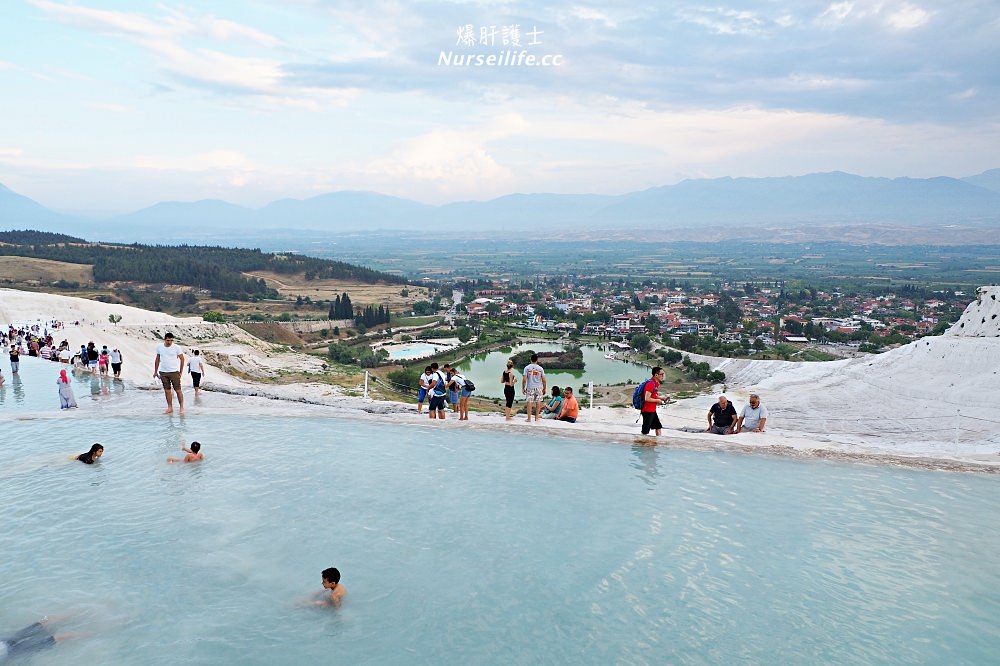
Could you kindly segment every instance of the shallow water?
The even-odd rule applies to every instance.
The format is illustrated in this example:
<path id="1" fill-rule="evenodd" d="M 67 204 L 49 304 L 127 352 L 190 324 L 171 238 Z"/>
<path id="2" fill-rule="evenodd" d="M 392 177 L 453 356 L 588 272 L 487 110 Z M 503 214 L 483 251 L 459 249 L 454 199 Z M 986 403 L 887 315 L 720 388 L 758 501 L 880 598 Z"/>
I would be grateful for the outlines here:
<path id="1" fill-rule="evenodd" d="M 1000 539 L 990 523 L 1000 508 L 995 477 L 551 439 L 472 428 L 413 426 L 312 416 L 159 416 L 153 392 L 130 392 L 88 405 L 89 413 L 18 420 L 26 411 L 6 402 L 0 411 L 5 443 L 0 449 L 0 636 L 45 614 L 72 612 L 84 617 L 68 628 L 91 634 L 38 654 L 31 664 L 296 664 L 342 662 L 365 664 L 733 663 L 792 664 L 992 663 L 1000 652 Z M 296 602 L 320 589 L 320 570 L 338 565 L 349 595 L 339 612 L 300 608 Z M 169 466 L 163 459 L 178 453 L 181 439 L 204 442 L 205 463 Z M 96 440 L 107 446 L 105 457 L 92 468 L 66 459 Z"/>

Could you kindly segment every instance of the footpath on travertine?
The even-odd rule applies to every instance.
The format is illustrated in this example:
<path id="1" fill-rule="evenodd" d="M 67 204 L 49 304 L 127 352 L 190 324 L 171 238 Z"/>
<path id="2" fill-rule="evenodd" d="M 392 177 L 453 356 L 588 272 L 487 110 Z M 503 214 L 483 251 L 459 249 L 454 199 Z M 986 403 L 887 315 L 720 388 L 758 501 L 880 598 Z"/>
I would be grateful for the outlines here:
<path id="1" fill-rule="evenodd" d="M 923 338 L 883 354 L 823 363 L 711 359 L 713 367 L 727 372 L 725 392 L 740 411 L 753 391 L 770 412 L 766 432 L 724 436 L 705 434 L 706 414 L 722 387 L 709 394 L 672 403 L 660 409 L 665 429 L 660 441 L 692 446 L 870 456 L 884 455 L 994 465 L 1000 464 L 1000 418 L 983 407 L 1000 389 L 1000 287 L 983 287 L 960 320 L 943 336 Z M 151 370 L 156 347 L 165 332 L 173 331 L 187 351 L 199 347 L 210 363 L 205 375 L 209 388 L 220 392 L 331 406 L 360 416 L 392 414 L 393 422 L 432 423 L 426 416 L 417 416 L 413 404 L 357 398 L 361 387 L 349 391 L 324 384 L 275 385 L 242 380 L 236 374 L 267 377 L 286 371 L 322 373 L 322 359 L 292 352 L 260 340 L 233 325 L 211 323 L 77 298 L 4 289 L 0 291 L 0 322 L 58 320 L 67 324 L 55 337 L 68 339 L 74 349 L 89 341 L 120 348 L 124 356 L 123 377 L 141 388 L 156 389 Z M 515 422 L 505 422 L 501 413 L 474 413 L 468 423 L 450 419 L 436 425 L 448 427 L 488 427 L 631 441 L 638 438 L 637 414 L 632 408 L 588 407 L 587 396 L 581 396 L 581 419 L 577 424 L 545 422 L 525 424 L 523 409 Z M 108 323 L 109 313 L 122 316 L 119 326 Z"/>

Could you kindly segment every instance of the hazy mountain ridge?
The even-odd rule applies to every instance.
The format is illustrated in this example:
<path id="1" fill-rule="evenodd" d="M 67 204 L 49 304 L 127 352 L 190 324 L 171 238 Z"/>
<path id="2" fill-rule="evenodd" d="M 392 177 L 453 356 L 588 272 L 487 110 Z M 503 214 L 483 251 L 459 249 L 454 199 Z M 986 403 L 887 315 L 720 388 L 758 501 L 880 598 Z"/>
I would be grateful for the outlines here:
<path id="1" fill-rule="evenodd" d="M 486 232 L 521 230 L 595 231 L 622 232 L 639 225 L 649 229 L 702 228 L 705 224 L 792 226 L 799 224 L 886 224 L 909 225 L 1000 222 L 1000 168 L 966 178 L 872 178 L 837 172 L 780 177 L 698 179 L 621 195 L 513 194 L 486 201 L 464 201 L 435 206 L 373 192 L 339 191 L 305 199 L 281 199 L 256 210 L 214 199 L 191 202 L 163 202 L 135 212 L 97 221 L 59 214 L 0 185 L 0 228 L 35 228 L 98 237 L 124 242 L 148 238 L 169 223 L 172 232 L 311 230 L 323 233 L 335 233 L 397 229 L 445 235 L 456 229 Z"/>

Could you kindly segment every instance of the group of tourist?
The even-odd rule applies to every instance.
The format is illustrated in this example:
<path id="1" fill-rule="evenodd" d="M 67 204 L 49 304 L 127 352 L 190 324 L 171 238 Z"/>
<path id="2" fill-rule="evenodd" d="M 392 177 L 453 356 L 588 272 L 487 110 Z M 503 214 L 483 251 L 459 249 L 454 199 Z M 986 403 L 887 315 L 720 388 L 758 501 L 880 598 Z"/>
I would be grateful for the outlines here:
<path id="1" fill-rule="evenodd" d="M 38 325 L 30 327 L 16 327 L 12 325 L 0 330 L 0 347 L 8 353 L 12 375 L 19 375 L 21 357 L 25 355 L 70 365 L 72 369 L 93 373 L 120 380 L 123 362 L 123 353 L 116 347 L 110 349 L 105 344 L 99 349 L 94 341 L 81 345 L 79 351 L 74 354 L 67 339 L 57 344 L 49 330 Z M 200 395 L 202 378 L 205 372 L 205 364 L 199 350 L 194 350 L 192 358 L 186 359 L 182 348 L 174 342 L 174 335 L 168 332 L 157 349 L 154 364 L 153 377 L 160 380 L 164 389 L 167 406 L 165 413 L 173 413 L 173 401 L 175 396 L 182 415 L 184 407 L 184 398 L 181 386 L 182 373 L 186 367 L 191 376 L 195 395 Z M 62 368 L 56 381 L 61 409 L 72 409 L 78 407 L 67 370 Z M 0 387 L 6 382 L 0 368 Z M 467 419 L 467 401 L 464 413 Z"/>
<path id="2" fill-rule="evenodd" d="M 445 419 L 447 403 L 452 406 L 452 411 L 459 413 L 459 420 L 469 420 L 468 402 L 476 386 L 449 363 L 440 366 L 435 362 L 425 368 L 418 381 L 417 413 L 421 414 L 426 400 L 430 419 Z M 540 418 L 553 419 L 575 423 L 579 415 L 579 405 L 570 387 L 552 387 L 551 399 L 547 395 L 547 382 L 544 369 L 537 362 L 537 354 L 533 354 L 522 374 L 521 388 L 526 402 L 527 421 L 531 422 L 533 413 L 536 423 Z M 505 410 L 506 420 L 513 420 L 517 378 L 513 360 L 508 360 L 507 365 L 501 376 L 506 404 Z"/>
<path id="3" fill-rule="evenodd" d="M 720 396 L 717 402 L 711 406 L 707 414 L 708 424 L 705 432 L 724 435 L 746 432 L 763 432 L 768 416 L 767 409 L 761 405 L 759 395 L 754 393 L 749 395 L 749 404 L 739 413 L 725 395 Z M 652 367 L 651 378 L 642 383 L 638 391 L 642 394 L 640 409 L 642 422 L 641 433 L 648 436 L 653 431 L 658 437 L 663 429 L 657 411 L 657 406 L 669 402 L 669 396 L 660 397 L 659 388 L 665 377 L 665 372 L 661 366 Z"/>
<path id="4" fill-rule="evenodd" d="M 99 350 L 93 341 L 81 345 L 79 352 L 73 353 L 67 338 L 57 344 L 53 335 L 47 328 L 43 329 L 39 326 L 16 328 L 12 325 L 5 332 L 0 330 L 0 343 L 7 347 L 13 375 L 19 372 L 20 356 L 25 355 L 66 364 L 106 376 L 112 371 L 115 379 L 120 379 L 123 355 L 117 347 L 110 349 L 104 344 Z"/>

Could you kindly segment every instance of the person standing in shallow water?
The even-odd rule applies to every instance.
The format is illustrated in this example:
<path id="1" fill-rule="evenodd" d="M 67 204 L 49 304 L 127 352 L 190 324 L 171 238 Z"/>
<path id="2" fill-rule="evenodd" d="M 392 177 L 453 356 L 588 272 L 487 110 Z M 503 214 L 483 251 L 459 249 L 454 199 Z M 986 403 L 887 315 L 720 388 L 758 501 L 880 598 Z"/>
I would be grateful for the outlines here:
<path id="1" fill-rule="evenodd" d="M 57 383 L 61 409 L 69 409 L 78 407 L 73 390 L 69 382 L 66 370 L 61 370 Z"/>
<path id="2" fill-rule="evenodd" d="M 184 402 L 181 384 L 181 378 L 184 367 L 184 356 L 183 349 L 174 343 L 174 334 L 167 332 L 164 337 L 164 342 L 158 345 L 154 363 L 154 370 L 153 377 L 161 380 L 164 391 L 167 408 L 163 413 L 168 414 L 173 413 L 173 398 L 172 391 L 176 394 L 179 408 L 179 414 L 184 414 Z"/>
<path id="3" fill-rule="evenodd" d="M 9 355 L 10 362 L 12 374 L 18 374 L 19 370 L 19 349 L 16 344 L 12 344 L 10 348 Z"/>

